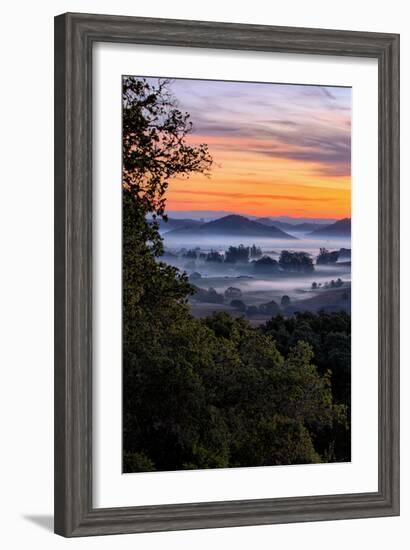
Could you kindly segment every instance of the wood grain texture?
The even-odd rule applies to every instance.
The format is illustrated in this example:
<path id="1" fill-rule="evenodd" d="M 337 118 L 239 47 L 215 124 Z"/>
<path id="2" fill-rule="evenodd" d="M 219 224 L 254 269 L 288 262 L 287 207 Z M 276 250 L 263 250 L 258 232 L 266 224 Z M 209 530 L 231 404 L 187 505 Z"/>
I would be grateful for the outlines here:
<path id="1" fill-rule="evenodd" d="M 78 536 L 296 522 L 399 515 L 399 35 L 390 34 L 174 20 L 79 14 L 65 14 L 55 18 L 55 532 L 66 537 Z M 92 148 L 91 88 L 92 84 L 92 48 L 95 41 L 153 44 L 196 47 L 377 58 L 379 70 L 379 491 L 371 493 L 148 506 L 94 509 L 92 502 Z"/>

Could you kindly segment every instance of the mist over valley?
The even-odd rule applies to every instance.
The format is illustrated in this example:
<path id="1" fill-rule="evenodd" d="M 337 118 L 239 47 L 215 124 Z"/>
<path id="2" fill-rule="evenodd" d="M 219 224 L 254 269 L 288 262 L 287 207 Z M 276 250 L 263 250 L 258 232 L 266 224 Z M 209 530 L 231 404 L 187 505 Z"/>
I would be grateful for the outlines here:
<path id="1" fill-rule="evenodd" d="M 177 218 L 169 217 L 167 221 L 159 220 L 160 230 L 164 244 L 164 254 L 160 259 L 186 273 L 195 291 L 188 301 L 193 315 L 201 317 L 216 311 L 226 311 L 235 316 L 245 316 L 254 325 L 261 324 L 277 313 L 288 316 L 298 311 L 350 311 L 351 277 L 350 219 L 336 220 L 314 220 L 293 218 L 291 222 L 268 217 L 251 219 L 238 214 L 226 214 L 208 221 L 186 217 Z"/>

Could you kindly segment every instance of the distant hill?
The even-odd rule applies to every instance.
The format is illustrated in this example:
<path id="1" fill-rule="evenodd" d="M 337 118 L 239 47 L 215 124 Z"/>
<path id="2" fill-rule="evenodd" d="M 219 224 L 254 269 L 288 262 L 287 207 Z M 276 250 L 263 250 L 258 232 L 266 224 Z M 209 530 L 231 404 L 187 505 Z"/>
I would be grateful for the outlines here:
<path id="1" fill-rule="evenodd" d="M 292 301 L 290 305 L 285 310 L 285 316 L 289 315 L 299 311 L 306 311 L 317 312 L 321 310 L 329 313 L 331 312 L 346 311 L 350 313 L 351 309 L 351 290 L 350 285 L 334 289 L 320 291 L 316 296 L 298 301 Z"/>
<path id="2" fill-rule="evenodd" d="M 257 218 L 255 221 L 264 225 L 268 227 L 275 227 L 283 231 L 294 230 L 294 225 L 290 223 L 284 222 L 267 217 L 263 217 L 265 218 Z"/>
<path id="3" fill-rule="evenodd" d="M 317 229 L 309 234 L 309 236 L 314 238 L 339 237 L 349 238 L 351 235 L 351 218 L 345 218 L 340 220 L 339 220 L 332 224 L 322 228 Z"/>
<path id="4" fill-rule="evenodd" d="M 235 212 L 229 211 L 219 210 L 185 210 L 181 211 L 175 210 L 167 210 L 168 215 L 173 219 L 190 219 L 205 222 L 211 221 L 234 213 Z M 245 214 L 245 216 L 250 218 L 252 217 Z"/>
<path id="5" fill-rule="evenodd" d="M 219 219 L 205 223 L 201 225 L 193 227 L 183 227 L 166 233 L 167 238 L 179 238 L 184 236 L 195 237 L 199 238 L 211 235 L 223 236 L 260 237 L 282 239 L 286 239 L 290 240 L 296 238 L 275 227 L 270 227 L 262 224 L 257 221 L 253 221 L 243 216 L 237 215 L 228 215 Z"/>
<path id="6" fill-rule="evenodd" d="M 324 226 L 322 223 L 304 222 L 306 223 L 302 223 L 294 225 L 292 230 L 295 232 L 312 232 L 318 229 L 324 228 Z"/>
<path id="7" fill-rule="evenodd" d="M 160 230 L 161 233 L 172 231 L 176 229 L 190 228 L 202 225 L 204 223 L 198 220 L 188 219 L 182 219 L 168 218 L 168 221 L 159 220 Z"/>
<path id="8" fill-rule="evenodd" d="M 256 221 L 270 227 L 275 227 L 282 230 L 286 232 L 299 232 L 304 233 L 311 232 L 317 229 L 324 227 L 324 223 L 310 222 L 293 223 L 285 222 L 277 219 L 266 217 L 258 218 Z"/>
<path id="9" fill-rule="evenodd" d="M 335 218 L 305 217 L 301 216 L 297 217 L 287 216 L 271 216 L 264 219 L 269 219 L 273 222 L 280 221 L 278 222 L 288 223 L 293 226 L 304 223 L 312 223 L 322 225 L 330 225 L 338 220 Z"/>

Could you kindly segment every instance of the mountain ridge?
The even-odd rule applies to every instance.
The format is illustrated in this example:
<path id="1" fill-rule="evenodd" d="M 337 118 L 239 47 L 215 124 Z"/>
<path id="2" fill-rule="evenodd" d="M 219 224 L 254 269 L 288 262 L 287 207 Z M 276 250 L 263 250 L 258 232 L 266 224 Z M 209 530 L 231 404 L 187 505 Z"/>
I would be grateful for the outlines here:
<path id="1" fill-rule="evenodd" d="M 262 218 L 278 221 L 295 225 L 303 223 L 316 223 L 322 225 L 329 225 L 337 221 L 337 218 L 327 218 L 313 217 L 299 216 L 271 215 L 259 216 L 252 214 L 244 213 L 240 213 L 224 210 L 173 210 L 171 209 L 167 211 L 169 218 L 175 219 L 190 219 L 205 222 L 213 221 L 229 215 L 240 215 L 254 221 L 257 221 Z"/>
<path id="2" fill-rule="evenodd" d="M 326 227 L 327 225 L 331 225 L 332 221 L 328 224 L 313 222 L 290 223 L 268 217 L 262 217 L 255 220 L 264 225 L 272 227 L 273 226 L 282 230 L 286 232 L 300 232 L 305 233 L 313 231 L 320 228 Z"/>
<path id="3" fill-rule="evenodd" d="M 235 214 L 230 214 L 219 219 L 204 223 L 199 226 L 182 228 L 173 230 L 166 233 L 167 238 L 177 237 L 179 236 L 188 235 L 192 237 L 196 236 L 200 237 L 206 235 L 219 235 L 259 237 L 274 238 L 290 240 L 295 240 L 295 237 L 274 226 L 266 226 L 255 220 L 249 220 L 247 217 Z"/>
<path id="4" fill-rule="evenodd" d="M 308 234 L 308 236 L 313 237 L 323 237 L 327 236 L 332 237 L 351 237 L 351 218 L 343 218 L 330 225 L 316 230 Z"/>
<path id="5" fill-rule="evenodd" d="M 173 230 L 199 226 L 206 222 L 201 221 L 188 218 L 180 218 L 182 219 L 168 217 L 167 221 L 160 219 L 158 220 L 160 228 L 160 233 L 166 233 Z"/>

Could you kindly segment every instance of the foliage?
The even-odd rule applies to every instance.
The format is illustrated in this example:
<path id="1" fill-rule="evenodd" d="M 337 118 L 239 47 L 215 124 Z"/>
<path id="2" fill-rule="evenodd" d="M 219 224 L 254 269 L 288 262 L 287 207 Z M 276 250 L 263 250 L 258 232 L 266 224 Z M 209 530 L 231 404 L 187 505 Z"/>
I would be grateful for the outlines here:
<path id="1" fill-rule="evenodd" d="M 239 288 L 233 287 L 229 287 L 224 291 L 225 298 L 229 299 L 240 298 L 242 297 L 242 292 Z"/>
<path id="2" fill-rule="evenodd" d="M 215 289 L 211 287 L 207 290 L 193 285 L 193 291 L 194 289 L 193 295 L 194 299 L 200 302 L 209 303 L 223 303 L 224 299 L 223 295 L 218 293 Z"/>
<path id="3" fill-rule="evenodd" d="M 131 453 L 125 451 L 123 459 L 124 466 L 124 470 L 129 472 L 146 471 L 155 471 L 154 464 L 146 454 L 142 452 L 137 452 Z"/>
<path id="4" fill-rule="evenodd" d="M 206 260 L 207 262 L 222 263 L 223 261 L 223 256 L 217 251 L 211 250 L 206 256 Z"/>
<path id="5" fill-rule="evenodd" d="M 195 250 L 186 250 L 182 255 L 182 257 L 189 259 L 197 260 L 197 251 Z"/>
<path id="6" fill-rule="evenodd" d="M 281 299 L 281 306 L 285 307 L 289 305 L 291 300 L 290 301 L 290 297 L 287 295 L 283 295 Z"/>
<path id="7" fill-rule="evenodd" d="M 339 257 L 339 251 L 334 251 L 330 252 L 325 248 L 320 248 L 319 255 L 317 256 L 316 263 L 319 264 L 326 264 L 333 263 L 337 262 L 337 261 Z"/>
<path id="8" fill-rule="evenodd" d="M 240 244 L 240 245 L 236 247 L 231 245 L 227 250 L 225 254 L 225 262 L 230 263 L 247 263 L 249 259 L 250 249 L 244 245 Z"/>
<path id="9" fill-rule="evenodd" d="M 264 256 L 258 260 L 253 261 L 253 265 L 255 270 L 259 272 L 263 272 L 268 273 L 278 271 L 279 267 L 278 261 L 268 256 Z"/>
<path id="10" fill-rule="evenodd" d="M 339 278 L 335 281 L 336 280 L 332 280 L 328 283 L 325 283 L 325 288 L 339 288 L 343 286 L 343 280 L 340 278 Z"/>
<path id="11" fill-rule="evenodd" d="M 309 254 L 305 252 L 293 252 L 282 249 L 279 260 L 279 265 L 284 271 L 301 272 L 310 272 L 314 270 L 313 261 Z"/>
<path id="12" fill-rule="evenodd" d="M 262 249 L 259 247 L 255 245 L 250 246 L 250 250 L 249 255 L 251 259 L 256 259 L 261 257 L 262 255 Z"/>
<path id="13" fill-rule="evenodd" d="M 246 306 L 244 302 L 242 300 L 238 299 L 232 299 L 230 303 L 231 307 L 232 307 L 239 310 L 244 312 L 246 310 Z"/>
<path id="14" fill-rule="evenodd" d="M 321 435 L 322 439 L 320 443 L 323 454 L 333 445 L 333 460 L 343 461 L 350 460 L 350 429 L 349 425 L 351 398 L 351 323 L 350 316 L 347 312 L 329 313 L 321 312 L 317 314 L 307 312 L 303 312 L 286 319 L 279 315 L 268 321 L 263 329 L 264 333 L 269 334 L 275 341 L 279 351 L 285 355 L 291 350 L 295 343 L 302 339 L 312 347 L 315 363 L 318 368 L 319 373 L 324 374 L 329 371 L 333 397 L 335 403 L 345 408 L 347 422 L 331 432 L 326 431 Z"/>
<path id="15" fill-rule="evenodd" d="M 275 315 L 279 313 L 280 309 L 278 303 L 273 300 L 272 299 L 269 303 L 260 304 L 259 309 L 261 313 L 271 315 Z"/>
<path id="16" fill-rule="evenodd" d="M 159 232 L 158 215 L 166 221 L 165 208 L 165 193 L 171 179 L 176 176 L 186 178 L 193 172 L 208 173 L 212 165 L 212 159 L 205 143 L 195 147 L 189 144 L 188 139 L 192 126 L 189 115 L 180 111 L 170 89 L 170 82 L 165 79 L 159 79 L 157 84 L 152 84 L 143 78 L 128 76 L 123 78 L 123 114 L 122 118 L 123 162 L 123 192 L 125 199 L 129 195 L 137 204 L 139 217 L 146 218 L 149 214 L 152 220 L 144 224 L 139 222 L 140 239 L 151 244 L 152 252 L 157 255 L 162 252 L 162 242 Z"/>
<path id="17" fill-rule="evenodd" d="M 227 263 L 248 263 L 249 259 L 258 258 L 262 256 L 261 248 L 254 245 L 250 247 L 245 246 L 241 244 L 238 246 L 230 246 L 225 253 L 225 257 L 217 251 L 211 250 L 206 256 L 206 261 L 218 263 L 226 262 Z"/>

